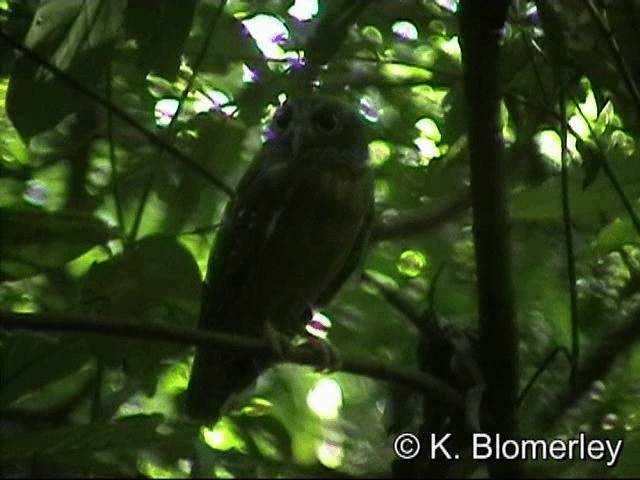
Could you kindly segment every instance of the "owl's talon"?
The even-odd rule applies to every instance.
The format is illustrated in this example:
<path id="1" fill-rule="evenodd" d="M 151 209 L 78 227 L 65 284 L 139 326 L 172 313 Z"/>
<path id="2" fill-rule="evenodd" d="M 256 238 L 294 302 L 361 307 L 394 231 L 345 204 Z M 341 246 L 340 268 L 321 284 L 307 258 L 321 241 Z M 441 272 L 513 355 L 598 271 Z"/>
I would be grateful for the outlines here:
<path id="1" fill-rule="evenodd" d="M 330 373 L 341 369 L 342 365 L 342 361 L 338 350 L 327 340 L 311 336 L 308 336 L 298 348 L 307 349 L 315 357 L 321 356 L 315 367 L 316 372 Z"/>
<path id="2" fill-rule="evenodd" d="M 276 354 L 280 361 L 284 361 L 291 356 L 292 347 L 290 338 L 277 329 L 269 320 L 265 324 L 265 336 L 271 348 Z"/>

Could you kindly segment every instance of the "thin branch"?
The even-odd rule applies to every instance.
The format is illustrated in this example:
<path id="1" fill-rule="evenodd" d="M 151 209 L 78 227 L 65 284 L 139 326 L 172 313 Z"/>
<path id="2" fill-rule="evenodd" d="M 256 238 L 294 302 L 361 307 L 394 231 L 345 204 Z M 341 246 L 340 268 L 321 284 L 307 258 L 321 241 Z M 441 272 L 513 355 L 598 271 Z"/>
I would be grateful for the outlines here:
<path id="1" fill-rule="evenodd" d="M 555 358 L 558 354 L 563 353 L 570 365 L 572 364 L 572 356 L 568 349 L 564 346 L 560 346 L 553 349 L 553 350 L 545 359 L 536 371 L 532 377 L 526 385 L 522 390 L 518 398 L 518 405 L 520 405 L 541 374 L 545 371 L 547 367 Z"/>
<path id="2" fill-rule="evenodd" d="M 195 60 L 192 72 L 178 100 L 177 107 L 167 127 L 167 131 L 175 134 L 174 127 L 183 109 L 186 100 L 194 84 L 205 55 L 209 47 L 214 33 L 219 20 L 226 4 L 226 0 L 221 0 L 217 11 Z M 129 237 L 134 240 L 137 238 L 144 212 L 151 190 L 152 185 L 157 177 L 157 169 L 155 169 L 149 174 L 136 214 L 132 229 Z M 164 152 L 162 148 L 158 148 L 158 158 L 161 158 Z"/>
<path id="3" fill-rule="evenodd" d="M 599 152 L 598 160 L 601 167 L 614 188 L 634 226 L 637 232 L 640 234 L 640 219 L 633 208 L 633 207 L 620 182 L 613 170 L 610 163 L 607 158 L 603 147 L 597 135 L 593 129 L 592 124 L 586 117 L 575 97 L 571 98 L 580 115 L 587 125 L 590 133 Z M 575 137 L 578 138 L 580 137 L 574 132 L 572 132 Z"/>
<path id="4" fill-rule="evenodd" d="M 106 99 L 92 90 L 57 67 L 41 56 L 12 38 L 5 32 L 0 29 L 0 38 L 13 47 L 38 64 L 45 68 L 62 81 L 66 83 L 93 101 L 97 104 L 110 111 L 121 120 L 138 131 L 148 140 L 170 154 L 183 164 L 197 173 L 231 197 L 235 191 L 222 180 L 218 178 L 203 167 L 192 160 L 174 146 L 164 142 L 151 131 L 147 129 L 130 116 L 123 110 L 112 104 Z"/>
<path id="5" fill-rule="evenodd" d="M 565 115 L 561 114 L 560 124 L 561 146 L 561 195 L 563 227 L 565 244 L 570 301 L 571 340 L 572 340 L 570 381 L 574 388 L 577 384 L 577 377 L 580 354 L 577 297 L 577 279 L 571 220 L 571 213 L 569 193 L 569 181 L 567 159 L 568 150 L 567 145 L 567 120 Z M 564 69 L 555 75 L 557 81 L 559 112 L 565 112 L 566 101 L 564 77 Z"/>
<path id="6" fill-rule="evenodd" d="M 465 192 L 437 211 L 432 212 L 412 214 L 387 222 L 381 222 L 375 225 L 372 234 L 372 241 L 376 242 L 398 238 L 403 238 L 411 235 L 422 234 L 432 230 L 447 222 L 452 221 L 468 211 L 471 203 L 469 193 Z"/>
<path id="7" fill-rule="evenodd" d="M 600 29 L 605 37 L 618 68 L 618 70 L 628 90 L 640 118 L 640 92 L 632 74 L 626 62 L 623 57 L 616 39 L 613 32 L 603 16 L 598 10 L 592 0 L 583 0 L 592 18 Z"/>
<path id="8" fill-rule="evenodd" d="M 118 229 L 123 245 L 128 245 L 128 238 L 126 235 L 126 228 L 124 214 L 122 206 L 122 200 L 119 188 L 119 174 L 116 166 L 115 153 L 115 144 L 113 118 L 112 110 L 107 109 L 106 116 L 106 120 L 107 138 L 109 146 L 109 162 L 111 170 L 111 180 L 110 185 L 114 199 Z M 113 82 L 112 62 L 108 60 L 107 64 L 106 99 L 109 104 L 112 104 Z"/>
<path id="9" fill-rule="evenodd" d="M 386 300 L 389 305 L 398 311 L 405 319 L 419 330 L 423 331 L 423 322 L 421 319 L 420 312 L 416 305 L 408 299 L 406 295 L 398 288 L 394 288 L 377 279 L 376 277 L 365 271 L 362 276 L 363 282 L 372 287 Z"/>
<path id="10" fill-rule="evenodd" d="M 245 337 L 206 330 L 158 324 L 140 324 L 133 320 L 98 317 L 85 317 L 54 314 L 32 314 L 5 312 L 0 312 L 0 329 L 63 332 L 77 332 L 133 338 L 143 341 L 161 341 L 176 344 L 222 348 L 236 353 L 240 350 L 266 354 L 277 361 L 280 357 L 265 339 Z M 398 368 L 385 363 L 371 360 L 365 361 L 352 358 L 341 358 L 341 371 L 362 375 L 381 380 L 410 386 L 427 393 L 440 401 L 446 402 L 463 412 L 465 403 L 462 395 L 453 388 L 431 375 L 411 370 Z M 288 360 L 296 364 L 317 366 L 317 358 L 304 349 L 296 349 Z"/>
<path id="11" fill-rule="evenodd" d="M 610 371 L 616 361 L 633 347 L 640 339 L 640 307 L 636 307 L 618 327 L 609 330 L 602 336 L 600 341 L 585 355 L 578 369 L 577 384 L 575 388 L 564 386 L 555 396 L 551 404 L 544 404 L 539 411 L 534 413 L 536 423 L 542 431 L 548 430 L 565 414 L 566 410 L 572 406 L 587 393 L 595 381 L 604 379 Z"/>
<path id="12" fill-rule="evenodd" d="M 614 188 L 633 224 L 637 232 L 640 233 L 640 219 L 633 209 L 631 202 L 625 193 L 620 182 L 612 168 L 607 158 L 598 136 L 594 130 L 591 121 L 587 118 L 575 97 L 571 96 L 572 102 L 585 122 L 600 154 L 598 160 L 602 169 Z M 549 107 L 546 94 L 543 83 L 532 52 L 529 41 L 524 41 L 527 47 L 530 55 L 530 60 L 533 67 L 536 78 L 541 90 L 544 101 L 543 105 L 536 105 L 536 103 L 528 99 L 522 98 L 517 98 L 517 100 L 529 105 L 533 105 L 543 109 L 548 114 L 550 114 L 560 122 L 563 121 L 564 116 Z M 582 137 L 571 126 L 568 122 L 565 122 L 568 129 L 576 139 Z M 539 53 L 548 66 L 552 68 L 552 64 L 544 51 L 540 50 Z M 597 11 L 593 10 L 590 13 L 597 15 Z M 521 29 L 523 35 L 526 35 L 526 31 Z M 605 31 L 609 31 L 604 24 Z"/>

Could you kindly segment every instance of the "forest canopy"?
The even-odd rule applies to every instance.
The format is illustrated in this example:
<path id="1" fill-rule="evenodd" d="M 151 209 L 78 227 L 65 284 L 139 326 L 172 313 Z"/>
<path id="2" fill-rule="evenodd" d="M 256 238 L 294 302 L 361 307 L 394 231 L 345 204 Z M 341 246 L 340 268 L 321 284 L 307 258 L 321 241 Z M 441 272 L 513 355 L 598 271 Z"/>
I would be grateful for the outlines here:
<path id="1" fill-rule="evenodd" d="M 640 136 L 640 0 L 505 1 L 429 0 L 0 0 L 0 469 L 2 476 L 285 477 L 462 477 L 528 475 L 547 477 L 639 477 L 640 429 L 640 160 L 635 145 Z M 370 166 L 374 175 L 375 212 L 366 257 L 334 299 L 313 318 L 341 359 L 335 372 L 296 349 L 288 359 L 278 358 L 259 325 L 251 339 L 196 330 L 204 277 L 225 206 L 234 196 L 237 183 L 265 143 L 267 125 L 280 105 L 299 94 L 335 98 L 356 111 L 366 126 Z M 196 347 L 218 348 L 232 356 L 268 351 L 271 361 L 252 387 L 232 396 L 216 424 L 201 424 L 185 416 L 182 406 Z M 471 457 L 471 432 L 488 432 L 512 439 L 621 441 L 621 452 L 611 466 L 603 459 L 483 461 Z M 457 462 L 426 458 L 428 435 L 452 433 L 451 451 L 461 454 Z M 393 449 L 400 433 L 411 433 L 422 442 L 422 455 L 404 462 Z"/>

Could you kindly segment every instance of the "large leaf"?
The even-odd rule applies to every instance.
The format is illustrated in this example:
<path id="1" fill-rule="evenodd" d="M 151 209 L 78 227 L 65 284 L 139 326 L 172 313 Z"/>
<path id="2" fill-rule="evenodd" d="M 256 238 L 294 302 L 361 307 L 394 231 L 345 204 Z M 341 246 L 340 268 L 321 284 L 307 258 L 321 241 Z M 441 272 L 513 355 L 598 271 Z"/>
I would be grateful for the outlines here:
<path id="1" fill-rule="evenodd" d="M 0 437 L 0 462 L 11 462 L 23 459 L 46 455 L 67 456 L 72 455 L 79 458 L 85 455 L 92 455 L 97 452 L 108 450 L 121 450 L 125 451 L 129 449 L 150 447 L 156 442 L 160 442 L 164 439 L 156 430 L 161 421 L 161 416 L 148 416 L 130 417 L 112 422 L 98 423 L 81 426 L 69 426 L 36 433 L 31 433 L 20 436 Z"/>
<path id="2" fill-rule="evenodd" d="M 126 1 L 122 0 L 105 1 L 95 0 L 48 0 L 40 4 L 24 41 L 26 47 L 36 52 L 66 74 L 91 89 L 95 88 L 108 60 L 108 52 L 119 35 Z M 62 79 L 54 76 L 47 68 L 26 56 L 19 59 L 13 70 L 6 99 L 9 117 L 23 138 L 28 140 L 35 134 L 51 128 L 66 116 L 92 107 L 88 99 Z"/>
<path id="3" fill-rule="evenodd" d="M 86 277 L 82 295 L 83 309 L 92 314 L 106 315 L 124 321 L 137 321 L 141 323 L 166 323 L 188 325 L 194 325 L 200 303 L 201 285 L 200 271 L 193 257 L 186 248 L 175 240 L 167 237 L 156 236 L 145 238 L 130 247 L 122 254 L 92 266 Z M 125 365 L 128 373 L 146 392 L 152 392 L 155 388 L 157 376 L 163 367 L 161 361 L 182 351 L 185 347 L 161 343 L 149 348 L 148 341 L 106 338 L 91 338 L 92 352 L 111 365 Z"/>
<path id="4" fill-rule="evenodd" d="M 2 225 L 2 234 L 0 238 L 0 270 L 3 275 L 13 278 L 26 277 L 63 266 L 68 262 L 94 247 L 105 243 L 117 236 L 115 230 L 96 218 L 77 214 L 58 212 L 48 212 L 34 208 L 0 208 L 0 218 Z"/>
<path id="5" fill-rule="evenodd" d="M 0 406 L 7 407 L 11 405 L 15 408 L 32 411 L 41 411 L 56 407 L 75 395 L 84 384 L 88 375 L 74 376 L 90 359 L 86 343 L 78 340 L 66 341 L 58 338 L 30 333 L 11 333 L 4 336 L 2 342 L 1 358 L 3 367 L 0 394 Z M 64 389 L 57 388 L 66 377 L 71 383 L 67 382 Z"/>

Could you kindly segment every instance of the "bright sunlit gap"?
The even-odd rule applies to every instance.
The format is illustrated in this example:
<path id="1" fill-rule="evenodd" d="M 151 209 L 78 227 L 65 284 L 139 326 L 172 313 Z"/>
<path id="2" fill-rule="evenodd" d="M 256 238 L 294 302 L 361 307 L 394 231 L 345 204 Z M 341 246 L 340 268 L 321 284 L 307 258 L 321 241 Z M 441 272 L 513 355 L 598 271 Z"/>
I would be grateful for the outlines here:
<path id="1" fill-rule="evenodd" d="M 381 110 L 377 106 L 375 101 L 370 96 L 366 95 L 360 99 L 359 106 L 359 110 L 362 117 L 366 120 L 371 123 L 377 123 L 380 119 Z"/>
<path id="2" fill-rule="evenodd" d="M 294 4 L 289 8 L 288 13 L 292 16 L 296 18 L 301 21 L 307 21 L 311 19 L 318 14 L 319 9 L 318 0 L 295 0 Z"/>
<path id="3" fill-rule="evenodd" d="M 156 125 L 161 128 L 165 128 L 169 126 L 173 118 L 178 111 L 179 101 L 174 98 L 165 98 L 157 101 L 155 107 L 154 112 Z"/>
<path id="4" fill-rule="evenodd" d="M 274 16 L 262 14 L 259 14 L 244 20 L 242 22 L 251 36 L 255 40 L 258 47 L 266 58 L 277 59 L 285 59 L 285 51 L 280 45 L 284 41 L 289 39 L 289 32 L 285 24 Z"/>
<path id="5" fill-rule="evenodd" d="M 384 164 L 391 156 L 392 152 L 388 142 L 384 140 L 380 139 L 375 139 L 369 143 L 369 148 L 370 164 L 374 167 L 378 167 Z"/>
<path id="6" fill-rule="evenodd" d="M 314 311 L 311 319 L 305 327 L 306 332 L 311 335 L 317 338 L 326 339 L 329 331 L 332 325 L 331 319 L 320 311 Z"/>
<path id="7" fill-rule="evenodd" d="M 227 451 L 235 448 L 241 451 L 246 451 L 246 445 L 233 431 L 233 425 L 226 417 L 222 417 L 212 428 L 203 427 L 201 430 L 205 443 L 214 449 L 222 451 Z"/>
<path id="8" fill-rule="evenodd" d="M 537 133 L 533 138 L 534 141 L 538 146 L 539 151 L 547 162 L 557 171 L 559 171 L 561 167 L 561 139 L 557 132 L 553 130 L 544 130 Z M 576 139 L 573 135 L 569 134 L 567 136 L 567 148 L 569 157 L 571 153 L 576 152 Z"/>
<path id="9" fill-rule="evenodd" d="M 307 396 L 307 404 L 310 409 L 323 420 L 333 420 L 338 418 L 340 410 L 343 404 L 342 390 L 339 384 L 334 380 L 325 377 L 318 380 L 313 388 L 309 392 Z"/>
<path id="10" fill-rule="evenodd" d="M 414 24 L 408 21 L 396 21 L 392 26 L 392 31 L 400 38 L 404 40 L 418 40 L 418 30 Z"/>
<path id="11" fill-rule="evenodd" d="M 408 277 L 415 277 L 422 273 L 428 265 L 428 261 L 426 255 L 420 251 L 416 250 L 405 250 L 401 255 L 397 267 L 398 271 L 402 274 Z"/>
<path id="12" fill-rule="evenodd" d="M 430 160 L 441 156 L 442 153 L 438 145 L 441 140 L 441 134 L 437 125 L 431 118 L 423 117 L 418 120 L 415 124 L 416 129 L 419 131 L 419 136 L 412 141 L 418 149 L 422 158 L 419 164 L 424 165 L 428 164 Z"/>
<path id="13" fill-rule="evenodd" d="M 332 469 L 337 469 L 343 465 L 345 456 L 345 451 L 343 446 L 335 442 L 324 439 L 317 449 L 316 454 L 319 462 L 327 468 Z"/>

